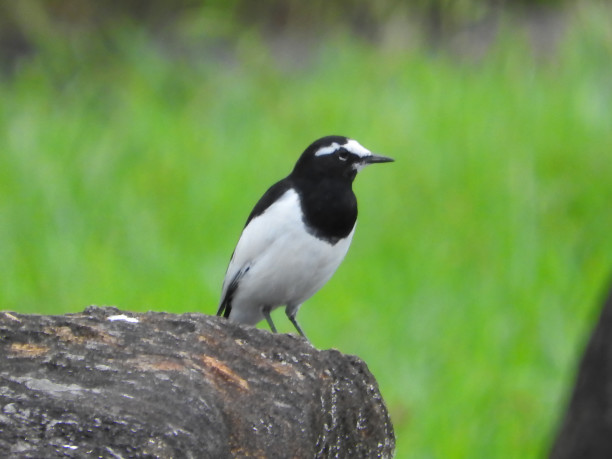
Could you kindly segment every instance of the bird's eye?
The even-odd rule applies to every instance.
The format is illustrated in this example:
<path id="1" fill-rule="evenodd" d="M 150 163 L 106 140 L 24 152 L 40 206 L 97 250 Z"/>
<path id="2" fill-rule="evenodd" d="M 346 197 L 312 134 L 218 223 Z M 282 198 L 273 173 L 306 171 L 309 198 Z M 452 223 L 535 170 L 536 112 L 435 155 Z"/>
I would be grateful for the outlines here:
<path id="1" fill-rule="evenodd" d="M 340 160 L 345 161 L 348 159 L 349 155 L 349 153 L 345 150 L 341 150 L 338 152 L 338 156 Z"/>

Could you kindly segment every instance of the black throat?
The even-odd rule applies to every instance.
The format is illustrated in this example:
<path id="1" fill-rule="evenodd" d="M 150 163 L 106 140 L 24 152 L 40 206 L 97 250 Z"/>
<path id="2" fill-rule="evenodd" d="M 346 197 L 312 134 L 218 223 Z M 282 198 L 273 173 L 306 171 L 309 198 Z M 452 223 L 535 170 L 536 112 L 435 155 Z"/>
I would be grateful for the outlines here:
<path id="1" fill-rule="evenodd" d="M 303 219 L 309 233 L 333 245 L 350 234 L 354 227 L 357 216 L 357 201 L 352 189 L 352 180 L 339 180 L 335 178 L 320 178 L 316 180 L 310 180 L 306 178 L 296 178 L 288 177 L 299 196 L 302 209 L 304 215 Z"/>

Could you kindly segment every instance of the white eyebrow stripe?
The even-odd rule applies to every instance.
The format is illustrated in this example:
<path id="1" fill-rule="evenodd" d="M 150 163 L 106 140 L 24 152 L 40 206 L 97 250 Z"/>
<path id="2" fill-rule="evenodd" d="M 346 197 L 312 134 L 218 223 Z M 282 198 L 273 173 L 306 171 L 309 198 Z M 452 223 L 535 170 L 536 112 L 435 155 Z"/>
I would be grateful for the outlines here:
<path id="1" fill-rule="evenodd" d="M 338 143 L 335 142 L 330 145 L 325 147 L 320 148 L 315 154 L 315 156 L 321 156 L 331 154 L 335 152 L 340 146 Z"/>
<path id="2" fill-rule="evenodd" d="M 346 144 L 343 145 L 348 151 L 362 158 L 367 157 L 372 155 L 372 153 L 355 140 L 349 139 Z"/>
<path id="3" fill-rule="evenodd" d="M 335 142 L 328 146 L 320 148 L 315 154 L 315 156 L 321 156 L 325 155 L 332 154 L 342 147 L 351 153 L 356 155 L 362 158 L 373 155 L 372 153 L 355 140 L 351 139 L 348 139 L 347 142 L 341 145 Z"/>

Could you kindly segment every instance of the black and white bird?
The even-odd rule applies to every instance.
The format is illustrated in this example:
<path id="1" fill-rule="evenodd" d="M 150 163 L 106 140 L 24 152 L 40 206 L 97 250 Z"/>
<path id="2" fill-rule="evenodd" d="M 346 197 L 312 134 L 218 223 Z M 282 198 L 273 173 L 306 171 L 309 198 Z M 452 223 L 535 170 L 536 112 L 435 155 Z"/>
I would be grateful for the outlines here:
<path id="1" fill-rule="evenodd" d="M 357 201 L 351 185 L 359 171 L 367 165 L 393 161 L 393 159 L 374 154 L 354 140 L 341 136 L 328 136 L 317 140 L 304 151 L 289 175 L 269 188 L 257 203 L 249 216 L 230 261 L 223 284 L 220 304 L 217 314 L 239 323 L 254 325 L 265 318 L 272 331 L 277 332 L 269 312 L 284 305 L 286 314 L 300 335 L 305 336 L 296 319 L 299 307 L 329 280 L 346 255 L 354 233 L 357 216 Z"/>

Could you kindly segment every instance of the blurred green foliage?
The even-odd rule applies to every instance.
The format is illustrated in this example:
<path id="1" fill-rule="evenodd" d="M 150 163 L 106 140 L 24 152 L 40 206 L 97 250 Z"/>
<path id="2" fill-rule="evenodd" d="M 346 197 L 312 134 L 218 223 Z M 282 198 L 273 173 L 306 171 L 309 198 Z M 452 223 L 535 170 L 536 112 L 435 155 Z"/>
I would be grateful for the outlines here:
<path id="1" fill-rule="evenodd" d="M 561 40 L 545 55 L 534 51 L 527 33 L 508 24 L 480 57 L 452 55 L 407 43 L 372 42 L 344 31 L 324 40 L 303 43 L 288 36 L 269 40 L 260 31 L 236 25 L 234 15 L 213 14 L 209 8 L 182 21 L 179 41 L 164 41 L 131 21 L 110 26 L 88 39 L 43 34 L 35 40 L 37 50 L 0 80 L 0 308 L 48 315 L 79 311 L 89 304 L 107 304 L 130 310 L 197 311 L 214 314 L 226 264 L 251 207 L 268 186 L 289 172 L 299 154 L 313 140 L 328 133 L 352 136 L 373 150 L 397 158 L 394 164 L 362 172 L 355 182 L 361 214 L 352 249 L 336 275 L 300 312 L 300 322 L 317 348 L 335 347 L 362 357 L 376 375 L 393 417 L 398 439 L 398 457 L 540 457 L 546 452 L 573 378 L 574 361 L 598 311 L 598 300 L 610 270 L 612 203 L 611 46 L 608 10 L 590 5 L 575 10 Z M 275 323 L 287 333 L 293 330 L 280 313 Z M 287 42 L 292 48 L 291 54 L 280 53 Z"/>

